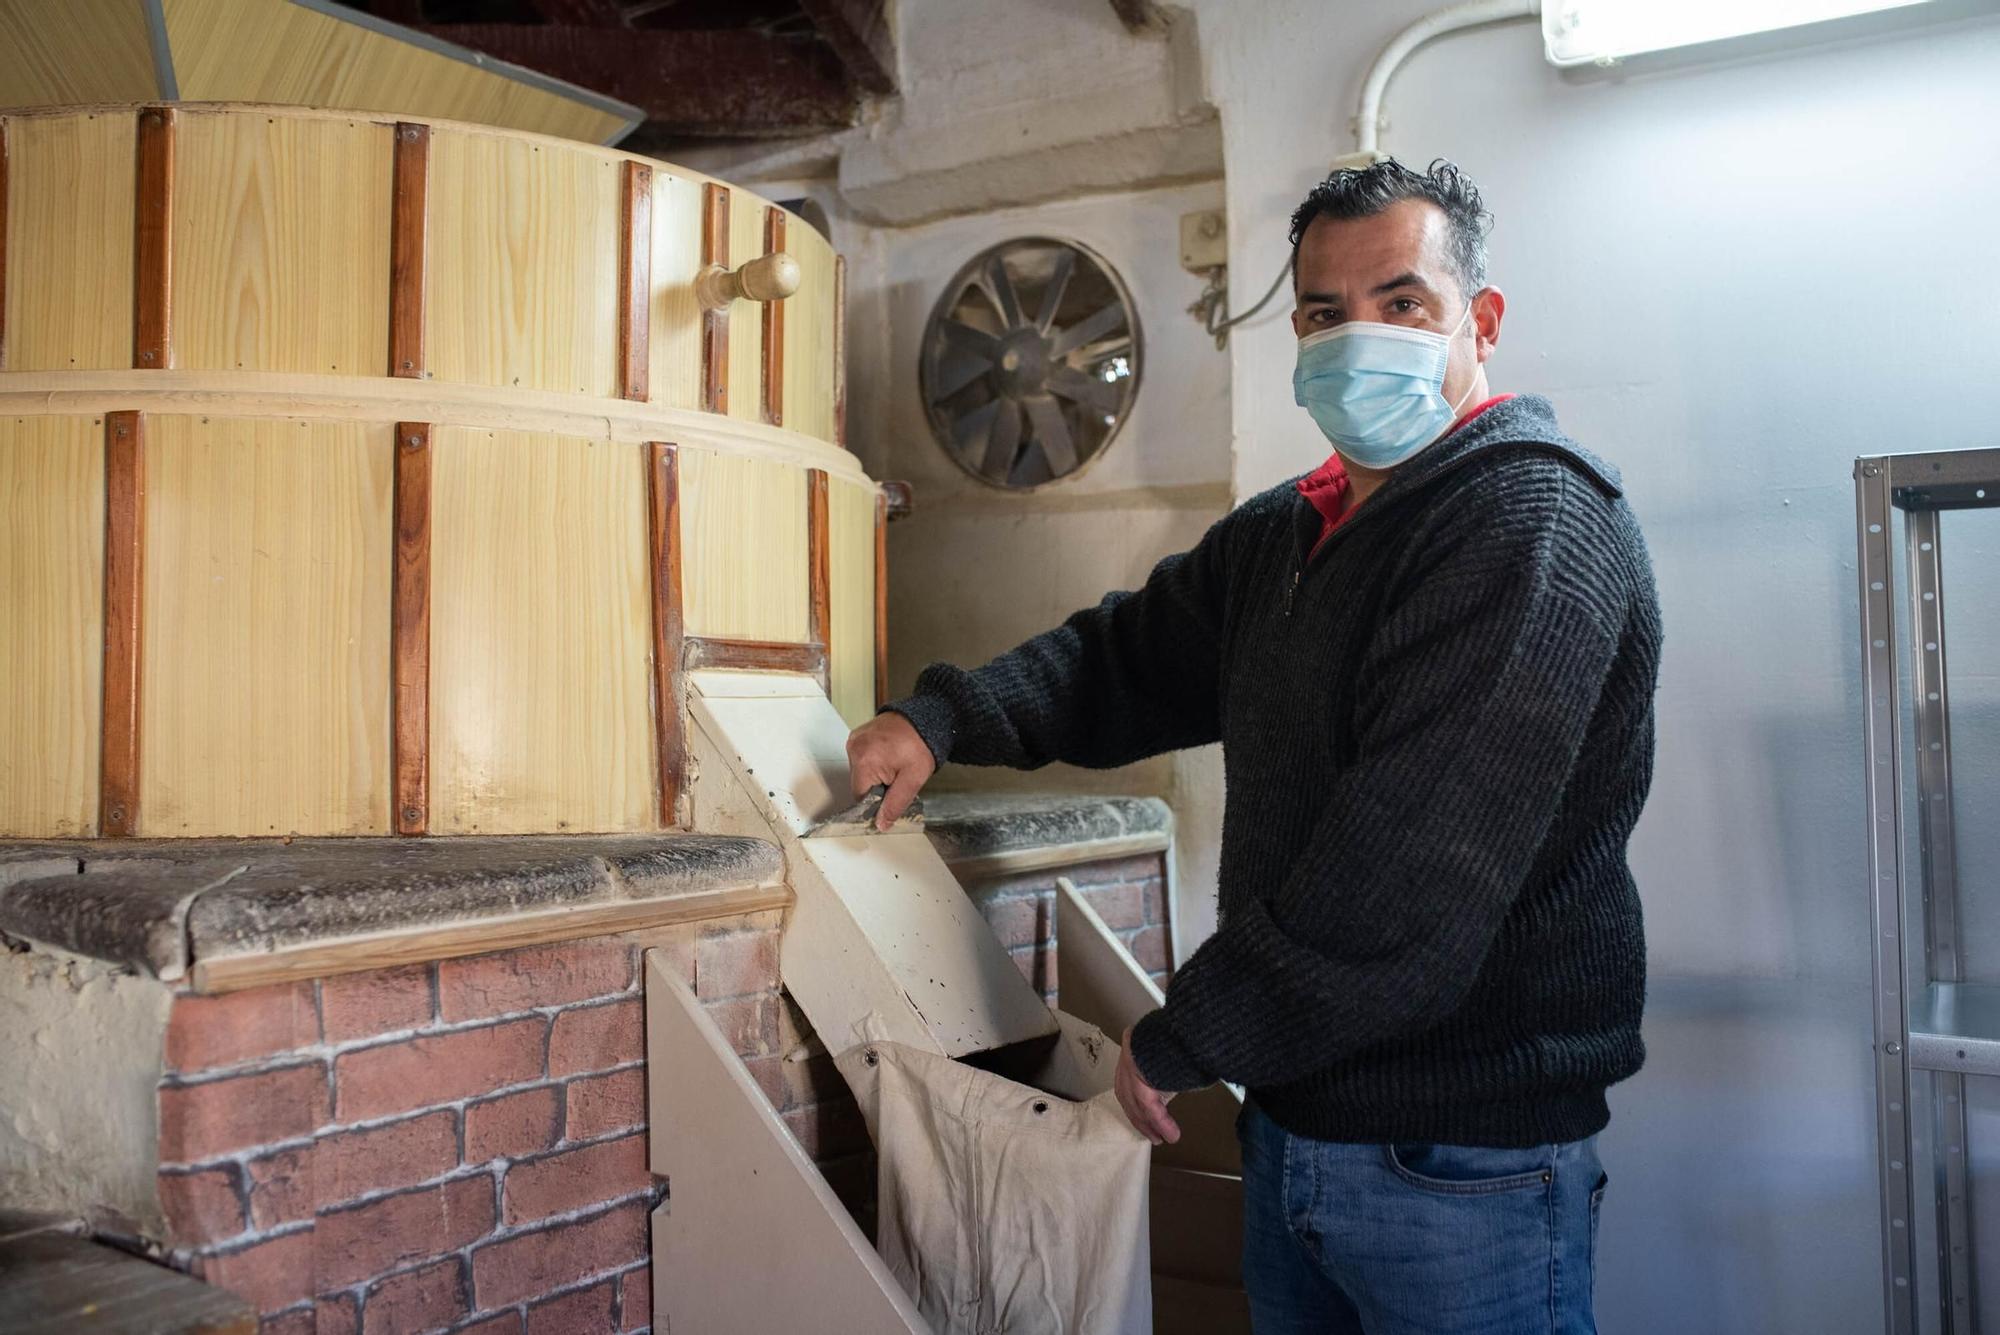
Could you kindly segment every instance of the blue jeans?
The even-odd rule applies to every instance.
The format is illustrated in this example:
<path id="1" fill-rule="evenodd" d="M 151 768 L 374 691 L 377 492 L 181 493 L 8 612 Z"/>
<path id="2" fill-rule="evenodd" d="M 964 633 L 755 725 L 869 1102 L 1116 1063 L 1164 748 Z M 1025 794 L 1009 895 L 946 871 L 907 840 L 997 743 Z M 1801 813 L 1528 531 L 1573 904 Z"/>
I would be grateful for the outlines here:
<path id="1" fill-rule="evenodd" d="M 1257 1335 L 1595 1335 L 1592 1299 L 1597 1221 L 1605 1182 L 1593 1139 L 1521 1150 L 1429 1144 L 1343 1144 L 1295 1137 L 1252 1105 L 1247 1104 L 1239 1123 L 1244 1165 L 1244 1279 Z"/>

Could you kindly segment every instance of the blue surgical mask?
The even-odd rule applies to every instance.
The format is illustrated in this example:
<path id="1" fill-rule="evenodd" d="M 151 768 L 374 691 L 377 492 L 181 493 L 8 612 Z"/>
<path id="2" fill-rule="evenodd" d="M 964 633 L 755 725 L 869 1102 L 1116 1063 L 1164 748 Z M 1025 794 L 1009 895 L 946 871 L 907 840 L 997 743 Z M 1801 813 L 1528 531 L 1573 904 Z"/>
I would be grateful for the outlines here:
<path id="1" fill-rule="evenodd" d="M 1296 402 L 1307 409 L 1330 442 L 1352 463 L 1373 470 L 1393 469 L 1438 439 L 1456 418 L 1459 407 L 1446 401 L 1442 393 L 1452 341 L 1472 315 L 1469 302 L 1464 316 L 1450 334 L 1380 323 L 1351 322 L 1309 335 L 1298 343 L 1294 383 Z"/>

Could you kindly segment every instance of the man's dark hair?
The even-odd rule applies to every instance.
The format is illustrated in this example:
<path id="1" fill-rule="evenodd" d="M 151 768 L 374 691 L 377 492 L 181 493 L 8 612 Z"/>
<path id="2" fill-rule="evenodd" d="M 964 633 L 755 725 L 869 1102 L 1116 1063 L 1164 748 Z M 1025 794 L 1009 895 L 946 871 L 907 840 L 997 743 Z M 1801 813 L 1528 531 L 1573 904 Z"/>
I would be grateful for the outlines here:
<path id="1" fill-rule="evenodd" d="M 1375 216 L 1400 200 L 1425 200 L 1439 208 L 1448 220 L 1450 236 L 1450 261 L 1467 297 L 1486 286 L 1486 236 L 1493 222 L 1474 183 L 1453 163 L 1437 158 L 1422 174 L 1386 157 L 1364 168 L 1336 170 L 1312 190 L 1291 216 L 1292 274 L 1296 284 L 1298 245 L 1311 222 L 1321 216 L 1342 220 Z"/>

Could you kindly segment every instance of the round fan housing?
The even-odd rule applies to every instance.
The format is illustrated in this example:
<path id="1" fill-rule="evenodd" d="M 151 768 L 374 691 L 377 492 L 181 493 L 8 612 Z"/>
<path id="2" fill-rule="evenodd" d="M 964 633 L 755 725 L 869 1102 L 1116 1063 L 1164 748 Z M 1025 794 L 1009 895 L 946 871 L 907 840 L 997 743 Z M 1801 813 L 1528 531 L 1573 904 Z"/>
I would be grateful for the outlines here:
<path id="1" fill-rule="evenodd" d="M 1026 490 L 1076 473 L 1105 449 L 1127 417 L 1137 394 L 1143 345 L 1136 307 L 1114 270 L 1094 252 L 1070 241 L 1025 236 L 983 250 L 959 269 L 936 302 L 925 331 L 920 366 L 921 390 L 933 433 L 941 447 L 971 475 L 998 487 Z"/>

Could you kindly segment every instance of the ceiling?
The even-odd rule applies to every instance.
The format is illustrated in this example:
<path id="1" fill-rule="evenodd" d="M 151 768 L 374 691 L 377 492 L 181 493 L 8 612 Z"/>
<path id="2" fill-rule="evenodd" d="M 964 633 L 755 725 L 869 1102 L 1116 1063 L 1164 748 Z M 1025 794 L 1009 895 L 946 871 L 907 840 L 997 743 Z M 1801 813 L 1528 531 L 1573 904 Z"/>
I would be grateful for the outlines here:
<path id="1" fill-rule="evenodd" d="M 892 96 L 897 90 L 895 54 L 885 0 L 346 0 L 354 8 L 639 106 L 647 119 L 621 146 L 643 152 L 660 152 L 696 140 L 788 137 L 822 133 L 855 124 L 865 99 Z"/>

